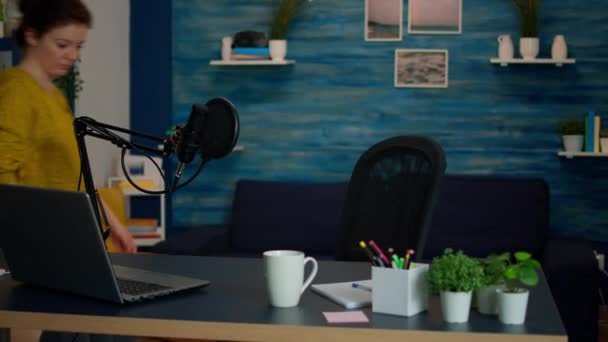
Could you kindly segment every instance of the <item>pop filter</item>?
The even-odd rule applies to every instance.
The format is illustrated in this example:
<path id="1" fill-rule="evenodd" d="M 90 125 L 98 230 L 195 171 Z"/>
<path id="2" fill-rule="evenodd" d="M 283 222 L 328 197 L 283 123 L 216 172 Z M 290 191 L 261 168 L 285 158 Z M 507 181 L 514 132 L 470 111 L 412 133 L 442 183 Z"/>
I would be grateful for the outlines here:
<path id="1" fill-rule="evenodd" d="M 201 156 L 208 159 L 213 158 L 217 159 L 225 156 L 233 150 L 238 140 L 239 134 L 239 116 L 233 104 L 228 100 L 224 98 L 213 98 L 206 103 L 207 111 L 202 129 L 199 134 L 200 140 L 199 140 Z"/>

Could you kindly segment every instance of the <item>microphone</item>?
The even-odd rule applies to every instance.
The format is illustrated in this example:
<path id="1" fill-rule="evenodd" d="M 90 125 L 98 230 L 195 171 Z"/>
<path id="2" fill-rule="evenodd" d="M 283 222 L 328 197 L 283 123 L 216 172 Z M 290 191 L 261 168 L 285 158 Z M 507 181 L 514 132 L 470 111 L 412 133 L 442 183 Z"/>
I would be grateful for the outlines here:
<path id="1" fill-rule="evenodd" d="M 175 181 L 181 178 L 185 166 L 193 160 L 198 151 L 202 158 L 212 159 L 218 159 L 223 157 L 232 152 L 238 140 L 239 134 L 239 119 L 238 114 L 233 104 L 225 98 L 213 98 L 204 105 L 200 104 L 194 104 L 187 122 L 183 128 L 177 127 L 175 134 L 175 149 L 179 162 L 175 177 Z"/>
<path id="2" fill-rule="evenodd" d="M 197 151 L 200 147 L 201 132 L 202 132 L 205 119 L 208 111 L 206 105 L 197 104 L 193 104 L 191 112 L 185 127 L 176 129 L 177 138 L 176 139 L 176 154 L 179 161 L 175 177 L 177 179 L 181 178 L 185 166 L 193 160 Z"/>

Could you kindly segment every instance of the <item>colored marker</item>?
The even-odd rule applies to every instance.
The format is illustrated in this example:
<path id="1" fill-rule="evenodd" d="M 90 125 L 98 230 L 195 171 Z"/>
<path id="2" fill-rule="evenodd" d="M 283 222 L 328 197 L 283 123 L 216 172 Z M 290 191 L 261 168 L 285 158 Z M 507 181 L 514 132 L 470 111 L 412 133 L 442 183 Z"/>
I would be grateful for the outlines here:
<path id="1" fill-rule="evenodd" d="M 416 252 L 412 249 L 409 249 L 407 252 L 409 256 L 410 256 L 405 268 L 407 269 L 411 269 L 411 267 L 413 256 L 415 253 Z"/>
<path id="2" fill-rule="evenodd" d="M 369 244 L 375 251 L 385 264 L 386 265 L 390 265 L 391 263 L 390 261 L 378 246 L 375 242 L 374 240 L 370 240 L 369 243 Z"/>
<path id="3" fill-rule="evenodd" d="M 398 256 L 395 254 L 393 254 L 392 257 L 394 264 L 397 265 L 397 268 L 402 269 L 403 267 L 403 266 L 400 261 Z"/>
<path id="4" fill-rule="evenodd" d="M 373 265 L 380 266 L 382 266 L 377 263 L 377 258 L 375 257 L 373 253 L 365 243 L 364 241 L 360 241 L 358 245 L 362 248 L 369 258 Z"/>
<path id="5" fill-rule="evenodd" d="M 352 287 L 371 292 L 372 290 L 372 288 L 367 286 L 356 283 L 352 283 Z"/>

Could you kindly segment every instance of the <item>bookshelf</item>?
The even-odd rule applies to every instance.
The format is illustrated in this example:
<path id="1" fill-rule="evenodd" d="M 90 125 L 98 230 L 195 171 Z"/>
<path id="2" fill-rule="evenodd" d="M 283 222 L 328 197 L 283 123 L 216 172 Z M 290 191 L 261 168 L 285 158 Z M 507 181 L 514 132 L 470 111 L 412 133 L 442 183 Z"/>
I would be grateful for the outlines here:
<path id="1" fill-rule="evenodd" d="M 166 236 L 165 199 L 165 194 L 150 194 L 144 193 L 130 186 L 126 177 L 110 177 L 108 180 L 108 186 L 118 188 L 121 190 L 124 200 L 124 216 L 127 222 L 126 227 L 132 234 L 138 246 L 143 247 L 152 246 L 159 242 L 164 241 Z M 132 207 L 134 203 L 139 198 L 146 198 L 153 199 L 157 205 L 154 217 L 132 218 Z M 147 185 L 155 180 L 138 176 L 132 178 L 136 183 L 144 188 L 157 191 L 163 190 L 159 188 L 149 188 Z M 151 224 L 147 222 L 135 222 L 138 221 L 153 221 L 157 226 L 150 226 Z M 136 231 L 129 223 L 140 226 Z"/>

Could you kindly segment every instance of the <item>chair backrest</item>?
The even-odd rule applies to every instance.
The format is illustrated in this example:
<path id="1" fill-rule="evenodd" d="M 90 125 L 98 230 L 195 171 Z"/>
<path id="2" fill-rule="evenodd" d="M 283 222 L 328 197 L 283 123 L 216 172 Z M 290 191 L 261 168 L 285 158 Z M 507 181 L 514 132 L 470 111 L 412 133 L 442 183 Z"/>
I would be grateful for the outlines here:
<path id="1" fill-rule="evenodd" d="M 421 257 L 425 243 L 428 223 L 431 216 L 439 181 L 445 170 L 446 164 L 444 153 L 440 145 L 431 138 L 420 136 L 398 136 L 381 141 L 364 152 L 355 165 L 348 188 L 337 242 L 336 255 L 337 260 L 366 260 L 366 256 L 359 246 L 359 242 L 372 240 L 385 249 L 392 246 L 401 256 L 409 248 L 416 249 L 415 260 Z"/>

